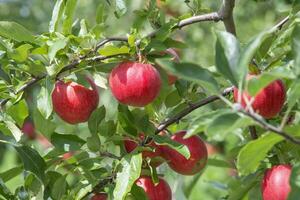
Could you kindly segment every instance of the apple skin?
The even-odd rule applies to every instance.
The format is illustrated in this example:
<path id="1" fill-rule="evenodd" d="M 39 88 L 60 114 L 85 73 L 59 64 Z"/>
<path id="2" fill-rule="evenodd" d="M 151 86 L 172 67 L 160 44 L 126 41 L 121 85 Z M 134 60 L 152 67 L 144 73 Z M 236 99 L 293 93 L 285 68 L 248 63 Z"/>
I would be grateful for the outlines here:
<path id="1" fill-rule="evenodd" d="M 289 182 L 290 177 L 292 168 L 290 165 L 276 165 L 278 166 L 274 166 L 266 171 L 262 182 L 261 188 L 262 192 L 263 200 L 287 200 L 289 194 L 291 190 L 291 188 Z"/>
<path id="2" fill-rule="evenodd" d="M 187 146 L 190 152 L 190 157 L 191 158 L 187 159 L 182 155 L 176 151 L 167 146 L 163 146 L 161 147 L 162 151 L 162 156 L 164 157 L 168 164 L 170 168 L 174 170 L 176 172 L 183 175 L 193 175 L 199 172 L 206 166 L 208 154 L 207 149 L 205 144 L 199 136 L 195 135 L 185 139 L 184 138 L 186 131 L 179 131 L 172 136 L 171 139 L 179 143 L 183 144 Z"/>
<path id="3" fill-rule="evenodd" d="M 33 122 L 32 122 L 28 120 L 24 122 L 22 127 L 21 129 L 24 134 L 24 136 L 25 134 L 27 138 L 31 140 L 34 140 L 37 136 Z"/>
<path id="4" fill-rule="evenodd" d="M 281 110 L 283 106 L 285 101 L 286 93 L 284 85 L 282 81 L 280 80 L 276 80 L 272 82 L 267 86 L 260 91 L 254 98 L 252 105 L 253 110 L 258 113 L 265 118 L 268 119 L 275 117 Z M 234 102 L 238 102 L 239 91 L 236 87 L 234 90 Z M 251 98 L 251 97 L 247 92 L 243 92 L 242 98 L 244 95 L 250 102 Z M 246 108 L 246 102 L 244 98 L 243 97 L 241 103 L 242 107 Z M 257 75 L 248 75 L 247 78 L 248 80 L 256 76 Z"/>
<path id="5" fill-rule="evenodd" d="M 155 158 L 161 157 L 161 151 L 160 146 L 156 145 L 152 140 L 150 144 L 147 145 L 154 149 L 154 151 L 143 151 L 142 154 L 143 158 L 151 158 L 151 166 L 156 167 L 157 167 L 162 164 L 162 159 L 157 159 Z M 125 139 L 124 142 L 124 146 L 126 150 L 127 153 L 129 153 L 133 151 L 137 146 L 138 148 L 138 144 L 137 142 L 130 139 Z M 145 136 L 142 132 L 139 136 L 140 141 L 144 140 L 145 138 Z M 162 135 L 164 134 L 159 134 Z"/>
<path id="6" fill-rule="evenodd" d="M 117 100 L 121 103 L 127 105 L 139 107 L 143 107 L 150 103 L 158 96 L 161 86 L 161 80 L 159 72 L 150 64 L 146 64 L 128 61 L 121 63 L 115 68 L 112 71 L 109 78 L 109 82 L 112 93 Z"/>
<path id="7" fill-rule="evenodd" d="M 103 193 L 98 193 L 94 195 L 91 199 L 92 200 L 107 200 L 107 194 Z"/>
<path id="8" fill-rule="evenodd" d="M 160 178 L 159 177 L 159 182 L 156 186 L 153 182 L 150 176 L 142 176 L 136 181 L 136 185 L 142 188 L 145 192 L 149 200 L 172 200 L 172 192 L 170 187 L 166 181 L 164 179 Z"/>
<path id="9" fill-rule="evenodd" d="M 95 83 L 91 79 L 87 78 L 88 81 L 92 87 L 92 90 L 85 87 L 74 82 L 69 82 L 65 83 L 62 81 L 57 81 L 54 89 L 52 95 L 53 110 L 59 115 L 61 119 L 71 124 L 75 124 L 88 121 L 91 114 L 98 106 L 99 98 L 98 92 Z"/>

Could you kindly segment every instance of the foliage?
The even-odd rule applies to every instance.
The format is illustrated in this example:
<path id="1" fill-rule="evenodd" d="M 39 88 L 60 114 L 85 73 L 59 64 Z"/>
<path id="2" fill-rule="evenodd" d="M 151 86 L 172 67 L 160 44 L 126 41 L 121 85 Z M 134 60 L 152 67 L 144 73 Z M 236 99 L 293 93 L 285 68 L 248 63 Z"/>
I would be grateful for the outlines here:
<path id="1" fill-rule="evenodd" d="M 300 41 L 300 24 L 299 1 L 237 1 L 234 13 L 237 30 L 237 36 L 224 30 L 222 23 L 204 22 L 201 26 L 193 25 L 178 31 L 178 22 L 196 15 L 207 14 L 222 7 L 222 2 L 201 0 L 185 1 L 136 1 L 112 0 L 102 1 L 58 0 L 54 3 L 45 3 L 45 13 L 26 21 L 22 18 L 9 16 L 6 21 L 0 21 L 0 98 L 1 102 L 0 125 L 0 199 L 89 199 L 93 192 L 106 192 L 110 199 L 146 199 L 144 192 L 134 185 L 141 173 L 150 174 L 155 183 L 162 174 L 172 188 L 174 199 L 205 199 L 260 200 L 260 185 L 263 173 L 268 167 L 281 163 L 291 163 L 294 167 L 291 180 L 292 191 L 289 200 L 296 200 L 298 196 L 299 154 L 299 133 Z M 140 60 L 154 64 L 159 71 L 162 79 L 161 91 L 155 101 L 143 108 L 137 108 L 119 104 L 110 91 L 107 78 L 112 69 L 122 60 Z M 140 153 L 149 149 L 144 143 L 151 139 L 158 145 L 168 145 L 189 159 L 190 154 L 187 147 L 170 140 L 170 135 L 180 130 L 187 130 L 187 136 L 198 135 L 208 143 L 212 144 L 216 153 L 210 155 L 206 169 L 199 174 L 189 177 L 179 176 L 164 164 L 156 169 Z M 54 112 L 50 96 L 57 79 L 71 80 L 88 87 L 85 76 L 93 77 L 99 91 L 100 101 L 97 109 L 91 114 L 88 122 L 72 125 L 65 122 Z M 256 114 L 241 109 L 240 105 L 233 102 L 231 91 L 222 94 L 223 90 L 234 86 L 254 95 L 277 78 L 283 80 L 287 93 L 285 105 L 277 117 L 266 120 Z M 146 135 L 145 140 L 133 152 L 127 153 L 123 144 L 125 138 L 136 139 L 141 131 Z M 37 134 L 36 140 L 29 140 L 22 131 L 22 124 L 29 120 L 34 123 Z M 180 62 L 174 62 L 170 55 L 161 53 L 171 47 L 180 52 Z M 16 10 L 16 4 L 24 6 L 28 1 L 7 2 L 0 6 Z M 257 78 L 246 80 L 247 73 L 260 71 L 261 75 Z M 176 75 L 178 79 L 174 85 L 168 85 L 168 74 Z M 255 127 L 258 139 L 250 137 L 249 126 Z M 32 14 L 42 7 L 40 1 L 32 1 L 36 7 L 31 10 Z M 167 135 L 158 135 L 163 130 Z M 265 11 L 269 5 L 271 11 Z"/>

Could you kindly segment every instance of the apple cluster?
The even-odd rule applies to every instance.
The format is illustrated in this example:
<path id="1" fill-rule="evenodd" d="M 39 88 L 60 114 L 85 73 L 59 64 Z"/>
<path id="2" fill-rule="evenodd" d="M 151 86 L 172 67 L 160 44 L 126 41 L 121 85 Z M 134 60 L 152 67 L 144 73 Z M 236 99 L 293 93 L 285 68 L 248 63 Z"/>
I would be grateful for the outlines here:
<path id="1" fill-rule="evenodd" d="M 110 74 L 109 79 L 109 83 L 112 94 L 121 104 L 137 107 L 143 107 L 153 102 L 159 94 L 161 86 L 161 78 L 157 69 L 150 64 L 130 61 L 124 61 L 114 68 Z M 171 140 L 186 146 L 189 150 L 190 156 L 188 159 L 167 145 L 160 145 L 152 141 L 146 144 L 142 154 L 143 159 L 149 161 L 150 165 L 156 168 L 164 162 L 173 170 L 178 173 L 184 175 L 194 175 L 202 171 L 205 167 L 207 162 L 208 152 L 206 144 L 197 134 L 190 137 L 185 137 L 187 132 L 183 130 L 176 133 L 171 136 Z M 90 89 L 71 81 L 66 82 L 58 80 L 52 93 L 52 100 L 53 108 L 56 113 L 61 119 L 70 124 L 76 124 L 88 121 L 91 114 L 97 107 L 99 102 L 99 93 L 93 80 L 87 77 L 87 80 L 91 86 Z M 272 118 L 280 112 L 285 102 L 285 89 L 282 80 L 275 80 L 264 88 L 254 97 L 250 95 L 244 90 L 241 94 L 236 87 L 233 94 L 234 101 L 240 104 L 245 110 L 249 110 L 249 105 L 257 113 L 266 119 Z M 279 165 L 267 170 L 262 181 L 262 195 L 264 200 L 286 200 L 290 191 L 289 179 L 292 167 L 289 165 Z M 150 176 L 142 174 L 135 184 L 143 189 L 150 200 L 172 200 L 172 193 L 170 187 L 164 179 L 159 178 L 159 184 L 154 184 Z M 126 138 L 124 141 L 125 150 L 129 153 L 135 150 L 145 139 L 145 134 L 140 133 L 138 138 Z M 27 135 L 29 139 L 34 139 L 36 135 L 33 124 L 26 122 L 22 128 L 23 132 Z M 108 195 L 104 193 L 96 193 L 91 200 L 106 200 Z M 170 49 L 164 52 L 174 56 L 173 61 L 178 63 L 179 59 L 177 54 L 174 50 Z M 170 85 L 174 83 L 177 79 L 175 75 L 168 74 L 168 80 Z M 247 81 L 258 75 L 247 75 Z M 166 135 L 162 131 L 159 135 Z"/>

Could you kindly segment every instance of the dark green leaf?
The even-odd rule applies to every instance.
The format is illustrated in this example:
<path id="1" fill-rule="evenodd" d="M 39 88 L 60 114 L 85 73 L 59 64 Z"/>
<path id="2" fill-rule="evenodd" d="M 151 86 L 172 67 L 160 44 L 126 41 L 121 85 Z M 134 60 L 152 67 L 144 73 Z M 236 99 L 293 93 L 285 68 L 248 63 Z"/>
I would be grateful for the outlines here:
<path id="1" fill-rule="evenodd" d="M 45 174 L 46 164 L 42 157 L 39 155 L 37 151 L 27 146 L 16 146 L 13 148 L 15 148 L 19 155 L 24 165 L 24 169 L 33 173 L 34 174 L 43 182 L 45 181 Z"/>
<path id="2" fill-rule="evenodd" d="M 88 125 L 89 129 L 92 134 L 97 134 L 99 125 L 100 125 L 101 121 L 105 118 L 106 112 L 105 108 L 106 107 L 102 106 L 101 107 L 97 109 L 94 111 L 93 112 L 90 117 L 88 121 Z"/>
<path id="3" fill-rule="evenodd" d="M 79 136 L 68 134 L 61 134 L 53 133 L 51 136 L 51 143 L 57 148 L 63 151 L 67 151 L 67 152 L 71 151 L 75 151 L 80 149 L 83 144 L 85 144 L 85 141 L 78 137 Z"/>
<path id="4" fill-rule="evenodd" d="M 214 78 L 211 72 L 195 64 L 189 63 L 177 63 L 173 62 L 168 59 L 156 59 L 157 63 L 164 68 L 164 69 L 173 74 L 184 79 L 198 83 L 210 92 L 215 93 L 218 91 L 218 84 Z"/>

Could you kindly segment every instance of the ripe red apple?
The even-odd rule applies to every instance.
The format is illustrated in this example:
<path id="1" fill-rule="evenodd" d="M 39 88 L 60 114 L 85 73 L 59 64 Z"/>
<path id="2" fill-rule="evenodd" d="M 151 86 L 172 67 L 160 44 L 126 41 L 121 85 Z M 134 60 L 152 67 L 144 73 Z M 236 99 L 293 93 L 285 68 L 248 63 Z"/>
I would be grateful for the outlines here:
<path id="1" fill-rule="evenodd" d="M 276 165 L 278 166 L 274 166 L 266 171 L 263 179 L 261 187 L 262 191 L 263 200 L 287 200 L 289 194 L 291 190 L 289 182 L 290 177 L 292 168 L 290 165 Z"/>
<path id="2" fill-rule="evenodd" d="M 86 122 L 89 118 L 92 112 L 97 108 L 99 100 L 98 92 L 95 84 L 90 78 L 87 79 L 92 87 L 92 90 L 85 87 L 74 82 L 68 82 L 66 83 L 62 81 L 57 81 L 52 95 L 53 108 L 56 113 L 65 121 L 71 124 L 75 124 L 83 122 Z"/>
<path id="3" fill-rule="evenodd" d="M 176 151 L 167 146 L 163 146 L 161 147 L 162 151 L 162 155 L 165 159 L 170 167 L 171 168 L 175 171 L 180 174 L 187 175 L 193 175 L 201 171 L 206 165 L 208 154 L 205 144 L 200 137 L 195 135 L 185 139 L 184 138 L 186 131 L 181 131 L 174 134 L 171 138 L 171 139 L 179 143 L 183 144 L 187 146 L 190 152 L 190 157 L 191 158 L 187 159 L 182 155 Z"/>
<path id="4" fill-rule="evenodd" d="M 272 82 L 267 86 L 260 91 L 254 98 L 252 105 L 253 110 L 258 113 L 262 116 L 267 119 L 271 118 L 277 115 L 281 110 L 285 101 L 286 92 L 284 86 L 283 82 L 280 80 L 276 80 Z M 246 103 L 245 98 L 250 102 L 251 98 L 252 98 L 247 92 L 243 92 L 242 97 L 241 103 L 242 107 L 246 108 L 247 104 Z M 239 91 L 236 87 L 234 90 L 234 98 L 235 102 L 238 102 Z M 248 75 L 247 80 L 251 79 L 257 75 Z"/>
<path id="5" fill-rule="evenodd" d="M 170 187 L 166 181 L 164 179 L 160 178 L 159 177 L 159 182 L 156 186 L 153 182 L 150 176 L 142 176 L 136 181 L 136 185 L 142 188 L 145 192 L 149 200 L 172 200 L 172 192 Z"/>
<path id="6" fill-rule="evenodd" d="M 127 61 L 129 62 L 124 62 L 120 64 L 115 68 L 112 71 L 109 78 L 109 82 L 112 93 L 118 101 L 122 103 L 127 105 L 141 107 L 145 106 L 153 101 L 158 95 L 160 90 L 161 84 L 161 79 L 159 73 L 152 65 L 148 64 L 139 63 L 133 62 Z"/>
<path id="7" fill-rule="evenodd" d="M 142 154 L 143 158 L 151 158 L 151 166 L 156 167 L 162 164 L 162 160 L 163 160 L 161 157 L 161 153 L 160 146 L 156 145 L 152 140 L 150 144 L 147 145 L 152 148 L 153 148 L 154 151 L 143 151 Z M 133 151 L 137 146 L 138 148 L 138 144 L 137 142 L 132 140 L 133 139 L 125 139 L 124 142 L 124 146 L 127 152 L 129 153 Z M 144 140 L 145 138 L 145 136 L 142 132 L 139 136 L 140 141 Z M 160 135 L 162 135 L 161 133 Z"/>
<path id="8" fill-rule="evenodd" d="M 92 200 L 107 200 L 107 194 L 103 193 L 98 193 L 94 195 L 91 199 Z"/>
<path id="9" fill-rule="evenodd" d="M 32 121 L 26 120 L 23 124 L 22 128 L 21 129 L 24 134 L 28 139 L 33 140 L 36 138 L 37 134 L 36 134 L 34 125 Z"/>

